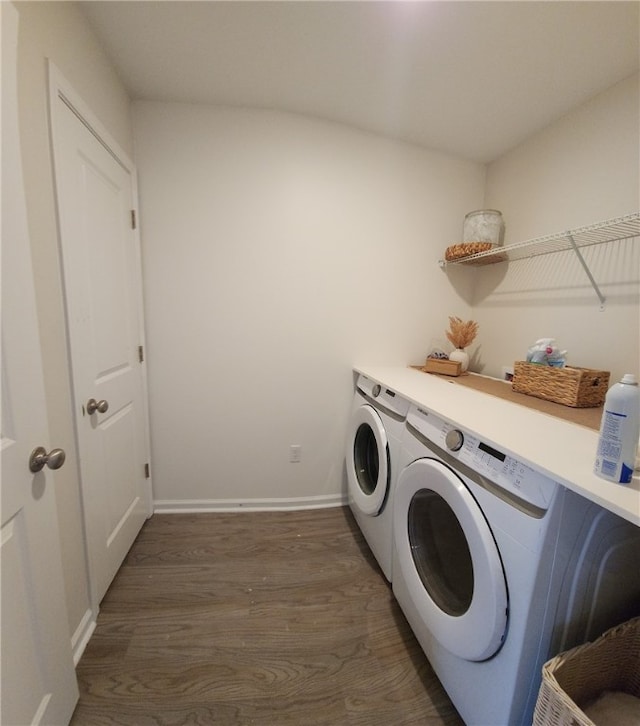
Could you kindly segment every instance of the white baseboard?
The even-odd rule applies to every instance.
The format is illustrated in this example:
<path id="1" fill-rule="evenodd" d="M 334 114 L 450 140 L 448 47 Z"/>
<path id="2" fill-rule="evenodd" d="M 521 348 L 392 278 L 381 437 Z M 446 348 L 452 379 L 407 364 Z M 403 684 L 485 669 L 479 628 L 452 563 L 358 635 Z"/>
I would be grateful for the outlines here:
<path id="1" fill-rule="evenodd" d="M 343 506 L 348 503 L 346 496 L 338 494 L 309 497 L 233 500 L 154 500 L 154 513 L 158 514 L 239 511 L 283 511 L 327 508 Z"/>
<path id="2" fill-rule="evenodd" d="M 71 639 L 71 645 L 74 665 L 76 667 L 96 626 L 96 620 L 91 609 L 87 609 L 82 618 Z"/>

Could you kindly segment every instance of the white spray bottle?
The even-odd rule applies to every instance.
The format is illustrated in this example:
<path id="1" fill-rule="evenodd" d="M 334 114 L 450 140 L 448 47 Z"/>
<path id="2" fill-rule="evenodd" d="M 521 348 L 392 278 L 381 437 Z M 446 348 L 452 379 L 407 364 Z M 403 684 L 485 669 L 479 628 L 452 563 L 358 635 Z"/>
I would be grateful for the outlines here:
<path id="1" fill-rule="evenodd" d="M 632 478 L 640 429 L 640 391 L 636 377 L 632 374 L 625 374 L 619 383 L 614 384 L 609 390 L 606 396 L 594 469 L 594 473 L 603 479 L 624 484 L 629 483 Z"/>

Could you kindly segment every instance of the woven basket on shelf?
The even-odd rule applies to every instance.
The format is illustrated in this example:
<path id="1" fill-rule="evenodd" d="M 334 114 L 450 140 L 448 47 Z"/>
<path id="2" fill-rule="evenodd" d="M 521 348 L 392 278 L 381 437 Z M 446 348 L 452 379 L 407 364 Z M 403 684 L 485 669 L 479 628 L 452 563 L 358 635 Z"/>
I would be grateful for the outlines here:
<path id="1" fill-rule="evenodd" d="M 468 242 L 449 246 L 445 251 L 445 259 L 448 261 L 453 261 L 461 259 L 465 257 L 492 249 L 493 245 L 488 242 Z"/>
<path id="2" fill-rule="evenodd" d="M 514 375 L 512 383 L 513 390 L 517 392 L 551 401 L 572 407 L 584 408 L 601 406 L 608 390 L 610 372 L 577 367 L 566 366 L 562 368 L 557 368 L 545 365 L 533 364 L 522 361 L 516 361 L 514 365 Z"/>
<path id="3" fill-rule="evenodd" d="M 605 691 L 621 692 L 640 699 L 640 616 L 605 632 L 600 638 L 562 653 L 544 664 L 542 671 L 542 684 L 539 692 L 533 720 L 534 726 L 595 726 L 593 722 L 580 707 L 585 707 Z"/>

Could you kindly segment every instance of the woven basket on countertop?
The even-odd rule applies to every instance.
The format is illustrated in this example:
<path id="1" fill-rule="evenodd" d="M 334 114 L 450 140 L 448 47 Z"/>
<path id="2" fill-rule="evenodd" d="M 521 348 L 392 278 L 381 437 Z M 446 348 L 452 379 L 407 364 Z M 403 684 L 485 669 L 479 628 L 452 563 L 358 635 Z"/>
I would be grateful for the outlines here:
<path id="1" fill-rule="evenodd" d="M 533 364 L 522 361 L 516 361 L 514 365 L 514 374 L 512 385 L 514 391 L 569 406 L 579 408 L 597 407 L 603 403 L 608 389 L 610 373 L 606 371 L 567 366 L 560 368 L 545 365 Z"/>
<path id="2" fill-rule="evenodd" d="M 533 720 L 534 726 L 594 726 L 594 722 L 585 713 L 583 709 L 589 710 L 588 706 L 604 692 L 617 692 L 640 698 L 640 616 L 607 631 L 595 641 L 577 647 L 560 654 L 543 665 L 542 682 L 538 697 Z"/>

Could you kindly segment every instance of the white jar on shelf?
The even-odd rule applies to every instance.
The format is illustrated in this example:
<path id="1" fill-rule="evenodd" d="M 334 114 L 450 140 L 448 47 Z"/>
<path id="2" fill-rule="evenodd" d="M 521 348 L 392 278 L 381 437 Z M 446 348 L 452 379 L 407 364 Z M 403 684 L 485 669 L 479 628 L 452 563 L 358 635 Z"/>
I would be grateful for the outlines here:
<path id="1" fill-rule="evenodd" d="M 463 242 L 488 242 L 495 246 L 501 245 L 503 241 L 504 227 L 502 215 L 500 211 L 494 210 L 477 210 L 469 213 L 465 216 L 463 228 Z"/>

